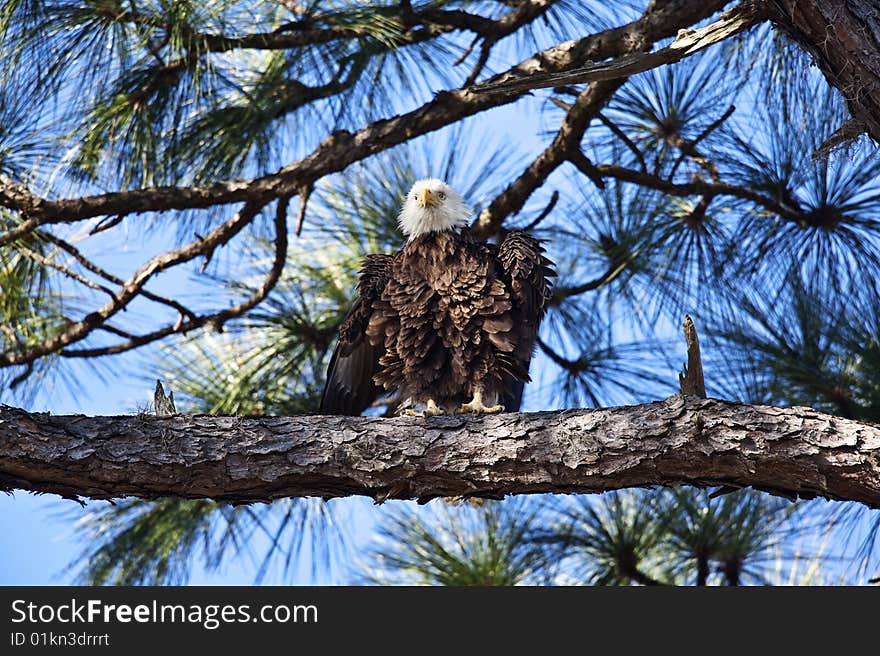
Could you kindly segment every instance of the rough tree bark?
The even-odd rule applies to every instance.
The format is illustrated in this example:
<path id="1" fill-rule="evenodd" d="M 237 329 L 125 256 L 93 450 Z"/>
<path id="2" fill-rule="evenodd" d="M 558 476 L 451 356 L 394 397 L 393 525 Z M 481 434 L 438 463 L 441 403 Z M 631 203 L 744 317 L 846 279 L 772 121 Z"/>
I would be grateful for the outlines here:
<path id="1" fill-rule="evenodd" d="M 876 142 L 880 142 L 880 3 L 876 0 L 769 0 L 766 4 L 772 20 L 813 56 L 815 62 L 829 83 L 840 91 L 846 99 L 851 113 Z"/>
<path id="2" fill-rule="evenodd" d="M 630 407 L 498 415 L 481 417 L 397 418 L 340 417 L 120 416 L 113 417 L 49 416 L 0 406 L 0 487 L 99 499 L 133 496 L 150 498 L 165 495 L 245 502 L 264 501 L 279 497 L 368 495 L 379 501 L 389 498 L 418 498 L 421 502 L 437 496 L 499 496 L 518 493 L 588 493 L 629 487 L 679 484 L 751 486 L 791 497 L 845 499 L 880 508 L 880 428 L 804 409 L 755 406 L 678 395 L 659 402 Z"/>

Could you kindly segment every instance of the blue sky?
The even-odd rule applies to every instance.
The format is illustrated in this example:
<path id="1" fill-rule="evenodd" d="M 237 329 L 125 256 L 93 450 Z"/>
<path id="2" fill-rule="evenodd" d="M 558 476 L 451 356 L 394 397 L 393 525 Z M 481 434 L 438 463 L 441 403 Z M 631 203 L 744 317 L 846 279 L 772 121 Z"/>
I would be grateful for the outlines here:
<path id="1" fill-rule="evenodd" d="M 13 495 L 0 495 L 0 585 L 43 585 L 72 583 L 75 573 L 67 569 L 82 549 L 81 539 L 74 529 L 74 524 L 88 509 L 105 502 L 90 501 L 85 509 L 75 502 L 50 495 L 39 495 L 17 492 Z M 152 395 L 151 386 L 121 366 L 116 369 L 121 374 L 104 382 L 94 377 L 83 378 L 83 395 L 76 402 L 65 393 L 54 395 L 40 393 L 29 409 L 42 411 L 49 410 L 55 414 L 130 414 L 137 404 L 145 404 Z M 221 573 L 206 573 L 200 566 L 194 569 L 193 584 L 251 584 L 254 570 L 247 568 L 247 563 L 233 562 Z"/>

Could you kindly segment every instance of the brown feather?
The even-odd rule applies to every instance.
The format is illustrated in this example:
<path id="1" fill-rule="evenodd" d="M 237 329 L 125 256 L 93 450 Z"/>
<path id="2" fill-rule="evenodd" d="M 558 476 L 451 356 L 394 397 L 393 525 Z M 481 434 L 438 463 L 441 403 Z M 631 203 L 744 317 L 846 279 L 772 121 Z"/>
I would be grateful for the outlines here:
<path id="1" fill-rule="evenodd" d="M 521 385 L 529 380 L 528 371 L 539 324 L 550 296 L 549 278 L 555 275 L 539 241 L 522 232 L 510 232 L 498 247 L 474 241 L 468 230 L 428 233 L 412 239 L 393 256 L 372 256 L 365 260 L 358 286 L 359 300 L 341 329 L 337 353 L 349 352 L 359 344 L 368 344 L 378 350 L 371 382 L 420 404 L 430 399 L 450 406 L 470 399 L 475 389 L 481 389 L 487 398 L 521 399 Z"/>

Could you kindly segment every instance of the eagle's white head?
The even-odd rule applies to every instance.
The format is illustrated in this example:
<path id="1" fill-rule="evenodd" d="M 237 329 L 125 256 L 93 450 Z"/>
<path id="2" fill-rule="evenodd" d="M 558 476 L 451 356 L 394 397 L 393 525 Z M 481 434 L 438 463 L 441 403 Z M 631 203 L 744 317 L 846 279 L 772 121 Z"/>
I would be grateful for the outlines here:
<path id="1" fill-rule="evenodd" d="M 466 226 L 472 213 L 457 192 L 444 182 L 438 179 L 424 179 L 416 182 L 407 195 L 399 216 L 399 224 L 402 231 L 410 240 L 427 233 L 449 230 L 457 231 Z"/>

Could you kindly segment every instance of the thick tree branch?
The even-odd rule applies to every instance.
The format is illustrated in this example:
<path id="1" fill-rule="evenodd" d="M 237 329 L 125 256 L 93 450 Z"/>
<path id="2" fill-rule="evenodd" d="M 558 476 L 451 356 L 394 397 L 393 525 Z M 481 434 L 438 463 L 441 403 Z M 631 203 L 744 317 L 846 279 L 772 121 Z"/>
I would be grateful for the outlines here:
<path id="1" fill-rule="evenodd" d="M 498 496 L 526 493 L 587 493 L 638 486 L 691 484 L 751 486 L 791 497 L 845 499 L 880 508 L 880 428 L 826 415 L 807 408 L 779 408 L 675 396 L 664 401 L 633 407 L 486 416 L 394 419 L 334 417 L 125 416 L 113 417 L 53 416 L 0 407 L 0 485 L 7 488 L 99 499 L 169 496 L 251 502 L 291 496 L 417 498 L 423 501 L 439 496 Z"/>
<path id="2" fill-rule="evenodd" d="M 725 12 L 719 20 L 705 27 L 693 30 L 681 29 L 671 45 L 653 52 L 635 52 L 624 54 L 610 61 L 591 63 L 558 73 L 534 73 L 522 78 L 508 75 L 500 79 L 477 85 L 474 90 L 480 92 L 489 92 L 501 90 L 546 88 L 623 78 L 671 63 L 679 61 L 721 41 L 725 40 L 750 28 L 762 19 L 755 3 L 748 1 Z"/>
<path id="3" fill-rule="evenodd" d="M 776 24 L 812 55 L 813 61 L 820 69 L 828 82 L 842 93 L 853 116 L 875 141 L 880 142 L 880 59 L 876 54 L 880 48 L 880 28 L 877 3 L 871 0 L 769 0 L 766 4 L 771 18 Z"/>

